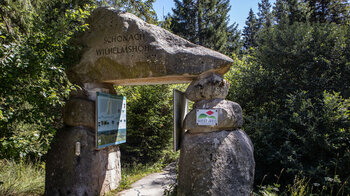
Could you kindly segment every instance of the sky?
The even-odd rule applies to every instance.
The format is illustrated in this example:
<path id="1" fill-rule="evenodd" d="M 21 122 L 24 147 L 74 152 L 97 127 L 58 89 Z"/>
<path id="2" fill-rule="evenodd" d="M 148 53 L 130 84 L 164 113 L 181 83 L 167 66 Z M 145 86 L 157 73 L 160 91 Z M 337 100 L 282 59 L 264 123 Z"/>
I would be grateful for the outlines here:
<path id="1" fill-rule="evenodd" d="M 230 0 L 231 9 L 229 13 L 230 17 L 229 25 L 235 22 L 239 25 L 238 28 L 242 30 L 245 25 L 245 22 L 248 16 L 248 14 L 251 7 L 256 15 L 257 11 L 258 13 L 258 4 L 261 0 Z M 166 17 L 167 13 L 173 14 L 172 13 L 172 9 L 170 9 L 174 7 L 174 1 L 172 0 L 156 0 L 156 1 L 153 5 L 158 17 L 158 20 L 163 20 L 163 7 L 164 9 L 164 14 Z M 269 0 L 272 5 L 274 4 L 275 0 Z"/>

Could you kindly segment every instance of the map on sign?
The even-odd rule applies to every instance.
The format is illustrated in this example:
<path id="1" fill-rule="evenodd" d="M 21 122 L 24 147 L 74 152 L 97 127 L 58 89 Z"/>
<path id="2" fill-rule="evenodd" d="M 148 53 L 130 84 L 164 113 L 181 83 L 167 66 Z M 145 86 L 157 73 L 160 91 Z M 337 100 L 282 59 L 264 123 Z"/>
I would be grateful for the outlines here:
<path id="1" fill-rule="evenodd" d="M 97 128 L 96 135 L 96 145 L 98 149 L 100 149 L 108 146 L 113 145 L 121 144 L 126 142 L 126 97 L 109 94 L 105 93 L 97 92 L 96 105 L 96 120 L 97 120 L 96 124 Z"/>
<path id="2" fill-rule="evenodd" d="M 218 124 L 218 109 L 197 109 L 196 112 L 196 121 L 197 125 L 210 125 L 214 126 Z"/>

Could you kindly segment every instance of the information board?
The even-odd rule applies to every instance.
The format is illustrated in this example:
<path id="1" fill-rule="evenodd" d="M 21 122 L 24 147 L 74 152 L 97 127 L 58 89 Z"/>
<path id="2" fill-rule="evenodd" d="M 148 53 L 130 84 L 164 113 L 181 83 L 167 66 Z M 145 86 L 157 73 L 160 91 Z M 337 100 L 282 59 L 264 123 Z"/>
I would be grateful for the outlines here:
<path id="1" fill-rule="evenodd" d="M 209 125 L 214 126 L 218 124 L 218 109 L 197 109 L 196 112 L 196 121 L 197 125 Z"/>
<path id="2" fill-rule="evenodd" d="M 97 92 L 96 101 L 96 127 L 97 125 L 96 132 L 96 144 L 97 150 L 108 146 L 120 144 L 126 142 L 126 97 L 99 92 Z"/>

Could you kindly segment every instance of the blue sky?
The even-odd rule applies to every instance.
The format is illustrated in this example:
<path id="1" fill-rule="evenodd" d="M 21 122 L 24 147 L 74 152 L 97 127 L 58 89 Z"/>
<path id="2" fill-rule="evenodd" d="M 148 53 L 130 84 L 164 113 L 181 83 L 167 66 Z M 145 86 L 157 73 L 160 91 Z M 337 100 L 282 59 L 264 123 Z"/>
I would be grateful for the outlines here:
<path id="1" fill-rule="evenodd" d="M 239 29 L 243 29 L 244 25 L 245 27 L 245 22 L 249 12 L 249 11 L 251 7 L 256 14 L 258 10 L 258 4 L 261 0 L 230 0 L 231 9 L 229 13 L 230 17 L 230 23 L 231 25 L 234 21 L 235 22 L 239 25 Z M 171 8 L 174 7 L 174 1 L 172 0 L 156 0 L 156 1 L 153 6 L 157 14 L 159 20 L 163 20 L 163 7 L 164 9 L 164 15 L 167 15 L 167 13 L 171 13 L 172 15 L 172 11 Z M 276 0 L 270 0 L 270 3 L 273 5 L 275 1 Z"/>

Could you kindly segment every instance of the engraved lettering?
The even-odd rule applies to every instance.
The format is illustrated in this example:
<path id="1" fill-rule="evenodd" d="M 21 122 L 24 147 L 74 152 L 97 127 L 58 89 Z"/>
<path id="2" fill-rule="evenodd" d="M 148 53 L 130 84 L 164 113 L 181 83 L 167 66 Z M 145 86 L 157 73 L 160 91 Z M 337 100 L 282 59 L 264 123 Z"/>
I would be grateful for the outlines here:
<path id="1" fill-rule="evenodd" d="M 132 34 L 128 35 L 116 35 L 108 36 L 104 37 L 104 42 L 105 44 L 109 43 L 122 42 L 139 41 L 144 40 L 145 38 L 145 34 Z"/>
<path id="2" fill-rule="evenodd" d="M 145 34 L 141 33 L 138 33 L 134 34 L 128 34 L 105 36 L 103 39 L 103 43 L 106 44 L 113 44 L 109 47 L 107 46 L 103 48 L 96 49 L 96 55 L 99 56 L 110 55 L 114 54 L 115 55 L 119 55 L 127 53 L 140 53 L 153 51 L 154 50 L 153 46 L 141 44 L 144 42 L 138 43 L 134 43 L 136 42 L 134 41 L 141 41 L 145 40 Z M 127 44 L 130 43 L 131 45 Z M 115 42 L 115 46 L 112 45 L 114 45 Z"/>

